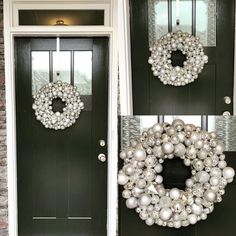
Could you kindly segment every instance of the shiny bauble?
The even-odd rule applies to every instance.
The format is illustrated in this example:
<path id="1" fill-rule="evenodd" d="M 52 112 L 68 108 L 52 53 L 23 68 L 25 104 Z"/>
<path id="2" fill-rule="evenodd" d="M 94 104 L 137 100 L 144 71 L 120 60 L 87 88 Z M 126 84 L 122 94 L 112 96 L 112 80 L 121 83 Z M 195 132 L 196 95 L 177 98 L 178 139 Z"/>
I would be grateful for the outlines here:
<path id="1" fill-rule="evenodd" d="M 133 154 L 135 159 L 138 161 L 144 161 L 146 158 L 146 154 L 145 150 L 141 149 L 137 149 L 133 152 L 135 153 Z"/>
<path id="2" fill-rule="evenodd" d="M 148 206 L 151 202 L 151 196 L 147 194 L 144 194 L 140 196 L 139 201 L 140 206 Z"/>
<path id="3" fill-rule="evenodd" d="M 148 219 L 147 218 L 145 222 L 148 226 L 152 226 L 155 222 L 153 218 L 149 218 Z"/>
<path id="4" fill-rule="evenodd" d="M 192 213 L 194 213 L 196 215 L 201 215 L 201 214 L 203 210 L 203 209 L 202 205 L 194 204 L 191 205 Z"/>
<path id="5" fill-rule="evenodd" d="M 210 177 L 210 175 L 205 171 L 201 171 L 197 173 L 196 176 L 197 181 L 201 183 L 207 183 L 209 181 Z"/>
<path id="6" fill-rule="evenodd" d="M 154 169 L 156 172 L 157 173 L 161 173 L 163 169 L 163 166 L 160 164 L 156 164 L 154 168 Z"/>
<path id="7" fill-rule="evenodd" d="M 231 179 L 233 179 L 234 175 L 235 177 L 235 172 L 233 168 L 229 167 L 225 167 L 223 170 L 223 176 L 226 180 Z"/>
<path id="8" fill-rule="evenodd" d="M 155 181 L 156 183 L 161 184 L 163 181 L 163 177 L 161 175 L 157 175 Z"/>
<path id="9" fill-rule="evenodd" d="M 190 214 L 190 216 L 189 214 L 187 218 L 190 224 L 196 224 L 197 222 L 197 216 L 194 214 Z"/>
<path id="10" fill-rule="evenodd" d="M 143 179 L 138 179 L 136 183 L 137 187 L 142 189 L 145 188 L 146 184 L 146 181 Z"/>
<path id="11" fill-rule="evenodd" d="M 194 185 L 194 181 L 191 179 L 187 179 L 185 182 L 186 186 L 189 188 L 190 188 Z"/>
<path id="12" fill-rule="evenodd" d="M 174 149 L 174 145 L 170 142 L 165 142 L 167 143 L 163 143 L 162 147 L 162 151 L 166 154 L 170 154 L 173 153 Z"/>
<path id="13" fill-rule="evenodd" d="M 160 212 L 160 215 L 159 216 L 161 220 L 166 221 L 167 221 L 171 218 L 172 214 L 172 210 L 170 208 L 164 207 L 166 208 L 162 208 Z"/>
<path id="14" fill-rule="evenodd" d="M 204 197 L 207 201 L 212 202 L 214 202 L 215 201 L 217 196 L 216 197 L 216 193 L 212 190 L 208 190 L 204 193 Z"/>
<path id="15" fill-rule="evenodd" d="M 129 180 L 128 175 L 127 177 L 124 173 L 120 173 L 119 175 L 118 173 L 118 184 L 121 185 L 125 185 L 128 181 Z"/>
<path id="16" fill-rule="evenodd" d="M 128 198 L 126 201 L 126 204 L 127 208 L 132 209 L 137 207 L 138 206 L 138 202 L 136 198 L 134 197 L 130 197 L 132 198 Z"/>
<path id="17" fill-rule="evenodd" d="M 168 208 L 172 206 L 172 201 L 170 197 L 166 196 L 162 196 L 159 201 L 159 204 L 161 208 Z"/>
<path id="18" fill-rule="evenodd" d="M 126 199 L 130 198 L 131 196 L 131 191 L 127 190 L 124 190 L 122 193 L 122 197 Z"/>
<path id="19" fill-rule="evenodd" d="M 174 150 L 174 154 L 179 157 L 184 156 L 184 155 L 186 151 L 186 150 L 185 146 L 181 143 L 180 143 L 176 145 Z"/>
<path id="20" fill-rule="evenodd" d="M 175 200 L 179 199 L 181 194 L 179 189 L 175 188 L 174 188 L 170 190 L 169 194 L 172 199 Z"/>

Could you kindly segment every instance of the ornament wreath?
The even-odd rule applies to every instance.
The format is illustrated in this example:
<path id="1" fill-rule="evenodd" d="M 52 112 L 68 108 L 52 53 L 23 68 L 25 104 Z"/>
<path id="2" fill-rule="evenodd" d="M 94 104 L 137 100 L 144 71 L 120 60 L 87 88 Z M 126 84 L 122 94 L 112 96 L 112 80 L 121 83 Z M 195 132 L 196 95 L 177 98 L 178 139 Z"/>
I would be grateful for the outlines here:
<path id="1" fill-rule="evenodd" d="M 215 132 L 207 132 L 192 124 L 185 124 L 181 119 L 175 119 L 172 124 L 166 123 L 158 123 L 154 125 L 146 131 L 136 140 L 132 140 L 129 147 L 120 153 L 120 157 L 125 162 L 118 174 L 118 183 L 124 187 L 122 195 L 126 200 L 126 206 L 131 209 L 135 209 L 141 219 L 145 221 L 148 226 L 155 224 L 165 226 L 178 228 L 192 224 L 196 224 L 198 221 L 207 219 L 207 217 L 214 209 L 214 204 L 222 201 L 222 196 L 225 192 L 225 188 L 227 184 L 232 182 L 235 174 L 234 169 L 228 166 L 225 160 L 224 149 L 222 142 L 218 140 Z M 173 158 L 178 158 L 182 159 L 185 165 L 190 167 L 192 175 L 186 182 L 186 186 L 184 191 L 177 188 L 165 189 L 161 173 L 163 169 L 163 162 L 167 159 Z"/>
<path id="2" fill-rule="evenodd" d="M 42 87 L 34 97 L 34 102 L 32 107 L 35 111 L 36 119 L 40 121 L 46 128 L 57 130 L 62 130 L 74 124 L 79 117 L 81 111 L 84 107 L 84 103 L 81 101 L 79 92 L 78 92 L 76 87 L 69 84 L 65 82 L 59 81 L 49 83 Z M 63 108 L 63 112 L 53 112 L 52 105 L 53 99 L 59 98 L 65 103 L 65 107 Z"/>
<path id="3" fill-rule="evenodd" d="M 153 75 L 158 77 L 163 84 L 168 85 L 179 86 L 183 86 L 192 82 L 198 78 L 198 74 L 203 70 L 204 64 L 208 62 L 208 56 L 204 54 L 203 47 L 199 40 L 199 38 L 189 34 L 181 31 L 174 32 L 168 33 L 160 38 L 150 49 L 151 55 L 148 61 L 152 66 Z M 177 51 L 177 50 L 181 51 L 185 55 L 187 59 L 183 63 L 183 67 L 177 66 L 173 66 L 171 59 L 172 52 Z"/>

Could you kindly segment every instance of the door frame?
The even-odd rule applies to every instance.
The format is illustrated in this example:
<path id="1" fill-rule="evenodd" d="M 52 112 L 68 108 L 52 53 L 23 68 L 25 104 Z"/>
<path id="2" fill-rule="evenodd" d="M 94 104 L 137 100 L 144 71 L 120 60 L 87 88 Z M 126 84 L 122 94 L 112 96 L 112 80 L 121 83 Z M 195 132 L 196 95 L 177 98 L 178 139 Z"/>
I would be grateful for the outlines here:
<path id="1" fill-rule="evenodd" d="M 117 174 L 118 152 L 118 128 L 117 124 L 118 91 L 118 45 L 117 18 L 116 10 L 117 8 L 117 1 L 115 0 L 112 5 L 113 12 L 113 27 L 109 26 L 62 26 L 58 27 L 50 26 L 35 26 L 37 27 L 25 26 L 13 27 L 10 22 L 11 14 L 10 0 L 4 0 L 4 33 L 5 55 L 5 75 L 6 97 L 7 131 L 7 158 L 8 180 L 8 209 L 9 235 L 14 236 L 18 236 L 18 219 L 17 196 L 17 169 L 16 134 L 16 115 L 15 92 L 15 88 L 14 41 L 14 37 L 55 37 L 59 36 L 78 37 L 95 37 L 104 36 L 109 38 L 109 67 L 108 90 L 108 115 L 107 146 L 107 164 L 108 165 L 107 176 L 107 236 L 115 236 L 117 231 Z"/>

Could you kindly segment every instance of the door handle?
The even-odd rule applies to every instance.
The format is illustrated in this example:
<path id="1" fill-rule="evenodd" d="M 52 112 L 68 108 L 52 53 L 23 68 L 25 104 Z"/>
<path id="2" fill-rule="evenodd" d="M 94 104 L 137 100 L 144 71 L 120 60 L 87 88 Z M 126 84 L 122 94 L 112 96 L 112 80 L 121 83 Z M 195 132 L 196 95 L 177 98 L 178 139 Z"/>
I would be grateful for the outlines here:
<path id="1" fill-rule="evenodd" d="M 106 144 L 105 140 L 99 140 L 99 145 L 102 147 L 104 147 Z"/>
<path id="2" fill-rule="evenodd" d="M 224 99 L 225 104 L 229 105 L 230 103 L 231 105 L 232 100 L 231 102 L 231 97 L 227 96 L 225 96 Z"/>
<path id="3" fill-rule="evenodd" d="M 106 162 L 106 155 L 102 153 L 98 155 L 98 160 L 102 162 Z"/>
<path id="4" fill-rule="evenodd" d="M 225 117 L 227 117 L 231 116 L 231 113 L 229 111 L 225 111 L 225 113 L 224 111 L 222 115 Z"/>

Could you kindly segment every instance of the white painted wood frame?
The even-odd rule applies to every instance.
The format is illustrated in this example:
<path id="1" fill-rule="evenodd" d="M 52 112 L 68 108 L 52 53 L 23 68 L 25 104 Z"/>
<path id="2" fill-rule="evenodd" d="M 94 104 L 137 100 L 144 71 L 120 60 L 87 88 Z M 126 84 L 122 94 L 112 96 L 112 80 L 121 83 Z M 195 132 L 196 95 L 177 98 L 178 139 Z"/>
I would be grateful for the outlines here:
<path id="1" fill-rule="evenodd" d="M 108 148 L 108 173 L 107 212 L 107 236 L 115 236 L 117 229 L 117 173 L 118 151 L 117 109 L 118 85 L 118 49 L 117 16 L 117 0 L 111 1 L 110 9 L 114 12 L 110 18 L 110 23 L 112 26 L 62 26 L 58 27 L 48 26 L 39 26 L 35 27 L 27 26 L 19 26 L 13 27 L 12 14 L 12 2 L 8 0 L 4 0 L 4 32 L 5 54 L 5 72 L 6 94 L 7 129 L 7 149 L 8 171 L 8 193 L 9 213 L 8 217 L 9 225 L 9 236 L 18 236 L 17 200 L 17 163 L 16 140 L 16 124 L 15 120 L 16 114 L 15 93 L 14 64 L 14 38 L 19 37 L 52 36 L 50 37 L 63 36 L 77 37 L 84 36 L 105 36 L 109 37 L 109 88 L 108 95 L 109 99 L 108 106 L 108 138 L 107 142 Z"/>

